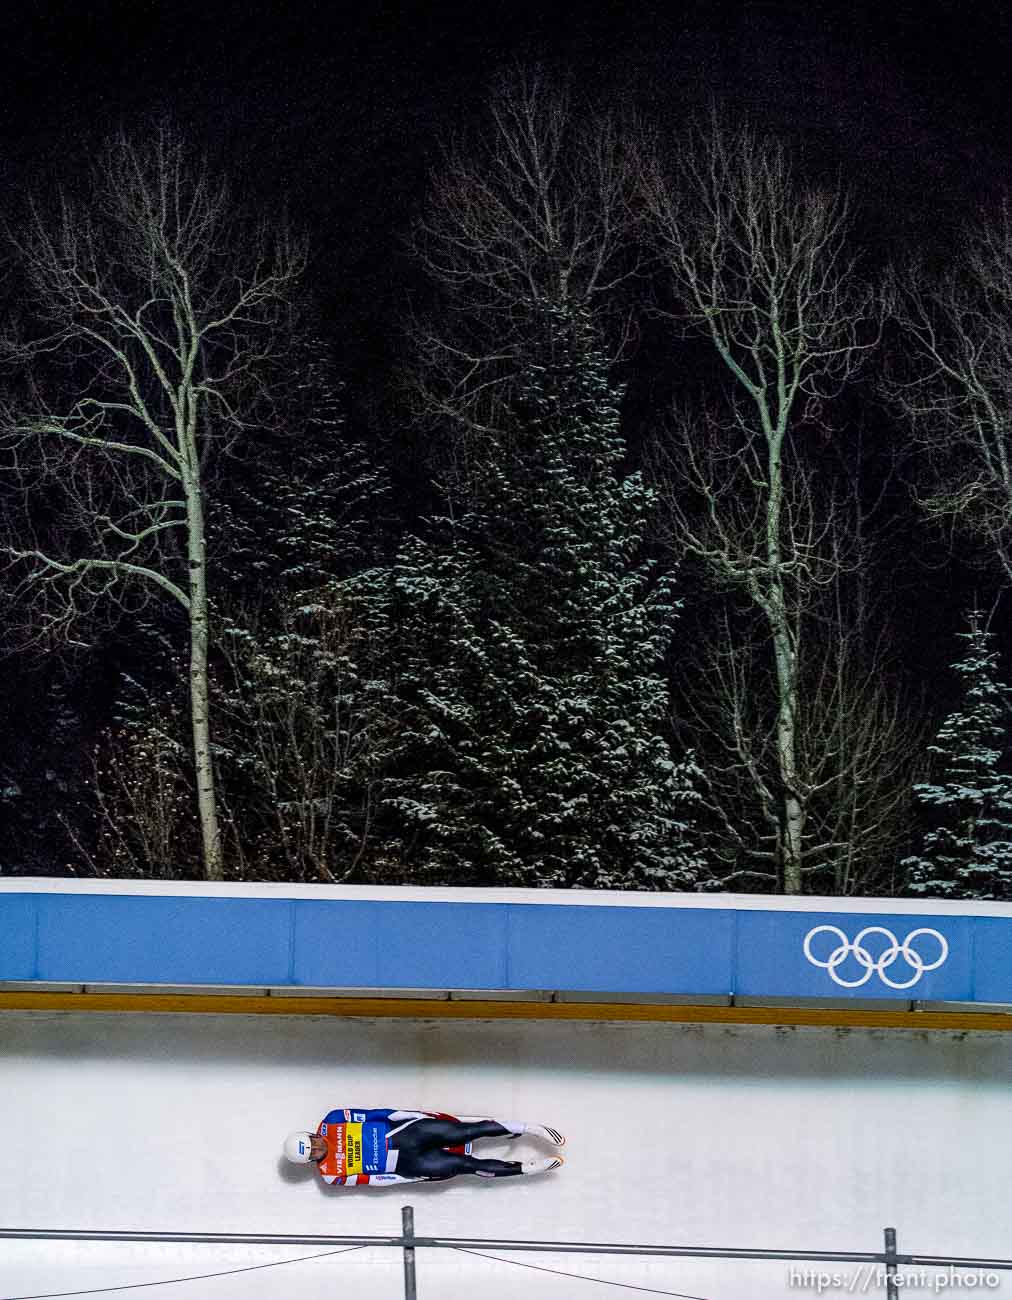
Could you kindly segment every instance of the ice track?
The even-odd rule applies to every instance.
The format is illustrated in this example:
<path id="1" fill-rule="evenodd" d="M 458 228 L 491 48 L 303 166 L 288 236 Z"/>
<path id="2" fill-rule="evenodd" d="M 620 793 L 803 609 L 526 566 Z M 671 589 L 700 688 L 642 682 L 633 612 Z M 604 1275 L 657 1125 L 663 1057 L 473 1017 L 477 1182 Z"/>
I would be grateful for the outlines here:
<path id="1" fill-rule="evenodd" d="M 0 1013 L 0 1221 L 4 1227 L 220 1232 L 399 1233 L 401 1205 L 413 1204 L 418 1234 L 798 1249 L 879 1250 L 884 1225 L 896 1226 L 902 1251 L 960 1255 L 1012 1255 L 1010 1216 L 1012 1038 L 1003 1034 L 583 1022 L 402 1020 L 304 1016 L 7 1011 Z M 285 1164 L 279 1151 L 284 1134 L 341 1105 L 418 1107 L 548 1122 L 567 1133 L 566 1168 L 538 1179 L 482 1182 L 474 1178 L 377 1190 L 324 1188 L 314 1174 Z M 317 1254 L 319 1247 L 0 1242 L 0 1297 L 133 1285 Z M 401 1252 L 369 1247 L 343 1256 L 120 1294 L 225 1300 L 275 1297 L 397 1300 L 403 1293 Z M 788 1264 L 517 1254 L 516 1262 L 716 1300 L 748 1300 L 815 1293 Z M 621 1290 L 448 1251 L 418 1250 L 419 1300 L 635 1296 Z M 517 1149 L 506 1142 L 480 1144 L 487 1155 Z"/>

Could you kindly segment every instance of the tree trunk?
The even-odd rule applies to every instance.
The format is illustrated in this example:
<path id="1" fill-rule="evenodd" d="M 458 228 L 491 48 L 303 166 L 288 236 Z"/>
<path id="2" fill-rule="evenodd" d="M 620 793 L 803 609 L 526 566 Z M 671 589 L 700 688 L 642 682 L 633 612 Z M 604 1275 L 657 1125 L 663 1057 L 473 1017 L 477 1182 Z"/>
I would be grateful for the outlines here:
<path id="1" fill-rule="evenodd" d="M 210 735 L 208 671 L 209 630 L 202 488 L 195 440 L 189 439 L 185 485 L 188 526 L 188 578 L 190 609 L 190 695 L 194 760 L 205 879 L 215 881 L 223 879 L 223 863 Z"/>
<path id="2" fill-rule="evenodd" d="M 781 451 L 786 430 L 786 413 L 781 401 L 779 423 L 774 427 L 763 408 L 763 424 L 769 450 L 768 461 L 769 493 L 766 510 L 768 581 L 765 603 L 773 640 L 777 686 L 776 750 L 782 794 L 780 851 L 783 891 L 788 894 L 801 894 L 803 835 L 806 810 L 799 793 L 796 748 L 799 686 L 796 648 L 792 641 L 787 605 L 780 539 L 784 487 Z"/>
<path id="3" fill-rule="evenodd" d="M 807 808 L 798 793 L 796 746 L 796 717 L 798 690 L 796 658 L 787 636 L 782 632 L 774 634 L 778 687 L 777 752 L 782 793 L 782 826 L 781 859 L 784 894 L 800 894 L 802 889 L 803 834 Z"/>

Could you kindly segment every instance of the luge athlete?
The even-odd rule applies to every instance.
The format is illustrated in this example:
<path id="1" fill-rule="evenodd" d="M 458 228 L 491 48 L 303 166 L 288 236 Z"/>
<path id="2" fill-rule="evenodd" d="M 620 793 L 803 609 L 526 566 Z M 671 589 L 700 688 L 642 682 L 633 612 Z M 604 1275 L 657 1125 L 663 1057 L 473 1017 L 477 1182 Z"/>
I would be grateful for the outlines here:
<path id="1" fill-rule="evenodd" d="M 303 1164 L 315 1163 L 324 1181 L 334 1185 L 379 1185 L 426 1180 L 439 1182 L 464 1173 L 486 1178 L 539 1174 L 559 1168 L 563 1163 L 562 1156 L 520 1161 L 476 1158 L 470 1154 L 472 1142 L 483 1138 L 533 1136 L 560 1148 L 566 1141 L 560 1132 L 546 1125 L 479 1119 L 466 1122 L 438 1112 L 379 1109 L 332 1109 L 313 1133 L 303 1131 L 290 1134 L 284 1143 L 284 1153 L 291 1162 Z"/>

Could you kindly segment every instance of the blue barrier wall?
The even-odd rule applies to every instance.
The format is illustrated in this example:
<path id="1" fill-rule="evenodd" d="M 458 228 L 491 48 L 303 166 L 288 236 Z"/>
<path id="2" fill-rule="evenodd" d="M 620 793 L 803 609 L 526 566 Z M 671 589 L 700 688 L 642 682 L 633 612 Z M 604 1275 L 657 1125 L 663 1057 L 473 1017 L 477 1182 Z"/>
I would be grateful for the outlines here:
<path id="1" fill-rule="evenodd" d="M 91 892 L 33 892 L 26 882 L 0 893 L 0 981 L 286 987 L 581 991 L 623 994 L 722 995 L 813 998 L 888 998 L 1012 1004 L 1012 906 L 992 915 L 948 915 L 942 902 L 934 912 L 792 910 L 788 900 L 770 900 L 770 907 L 680 907 L 667 896 L 665 906 L 635 905 L 433 901 L 363 898 L 157 896 Z"/>

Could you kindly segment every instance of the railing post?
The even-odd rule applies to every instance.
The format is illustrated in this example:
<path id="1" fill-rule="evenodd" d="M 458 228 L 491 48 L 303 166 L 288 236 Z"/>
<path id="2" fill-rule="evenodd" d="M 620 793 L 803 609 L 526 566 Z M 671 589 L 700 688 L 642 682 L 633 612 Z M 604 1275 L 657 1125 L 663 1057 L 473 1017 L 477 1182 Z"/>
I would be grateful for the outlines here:
<path id="1" fill-rule="evenodd" d="M 415 1269 L 415 1249 L 413 1245 L 414 1233 L 413 1208 L 405 1205 L 402 1209 L 402 1231 L 404 1266 L 404 1290 L 405 1300 L 417 1300 L 417 1295 Z"/>
<path id="2" fill-rule="evenodd" d="M 895 1228 L 887 1227 L 884 1231 L 886 1287 L 887 1300 L 898 1300 L 897 1271 L 898 1264 L 897 1249 L 897 1236 Z"/>

